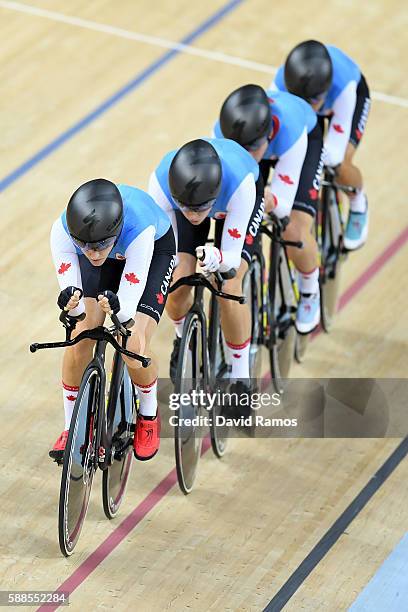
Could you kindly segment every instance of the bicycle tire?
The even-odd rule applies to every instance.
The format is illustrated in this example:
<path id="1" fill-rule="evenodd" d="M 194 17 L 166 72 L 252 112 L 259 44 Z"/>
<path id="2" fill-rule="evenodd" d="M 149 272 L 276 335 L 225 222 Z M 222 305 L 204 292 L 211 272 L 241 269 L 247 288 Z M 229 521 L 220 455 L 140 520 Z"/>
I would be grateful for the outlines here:
<path id="1" fill-rule="evenodd" d="M 249 366 L 251 382 L 260 379 L 262 368 L 262 354 L 261 349 L 263 341 L 264 308 L 263 299 L 263 271 L 264 267 L 260 254 L 255 253 L 243 281 L 243 293 L 247 298 L 247 303 L 249 303 L 251 312 L 251 342 L 249 354 Z M 254 386 L 259 387 L 258 383 Z"/>
<path id="2" fill-rule="evenodd" d="M 104 512 L 108 519 L 113 519 L 117 515 L 124 498 L 133 462 L 133 432 L 135 425 L 136 409 L 135 392 L 126 367 L 124 367 L 120 380 L 120 389 L 115 399 L 110 392 L 107 414 L 107 429 L 112 432 L 112 440 L 110 464 L 103 472 L 102 481 L 102 496 Z M 116 399 L 114 408 L 110 403 Z"/>
<path id="3" fill-rule="evenodd" d="M 322 328 L 328 334 L 332 327 L 334 317 L 337 311 L 340 288 L 341 276 L 342 222 L 335 191 L 331 190 L 331 193 L 326 193 L 322 216 L 322 267 L 320 277 L 321 321 Z"/>
<path id="4" fill-rule="evenodd" d="M 295 346 L 295 357 L 296 361 L 300 364 L 304 362 L 306 352 L 310 341 L 311 334 L 302 334 L 296 333 Z"/>
<path id="5" fill-rule="evenodd" d="M 207 390 L 208 386 L 205 358 L 203 352 L 207 350 L 205 332 L 200 315 L 195 311 L 188 313 L 184 325 L 180 348 L 174 392 L 180 397 L 185 393 L 190 393 L 194 389 L 198 390 L 203 389 Z M 181 403 L 175 412 L 176 422 L 174 429 L 175 457 L 178 482 L 181 491 L 186 495 L 191 492 L 195 481 L 202 445 L 202 434 L 200 425 L 187 425 L 185 420 L 200 417 L 201 407 L 193 404 L 183 405 Z"/>
<path id="6" fill-rule="evenodd" d="M 98 397 L 100 390 L 100 375 L 97 368 L 86 369 L 83 377 L 75 404 L 71 421 L 68 438 L 64 454 L 60 488 L 58 529 L 60 550 L 64 556 L 70 556 L 78 541 L 85 519 L 88 508 L 93 478 L 97 465 L 95 455 L 95 449 L 96 413 Z"/>
<path id="7" fill-rule="evenodd" d="M 269 274 L 269 299 L 270 321 L 275 330 L 270 336 L 268 345 L 272 385 L 277 393 L 282 394 L 285 387 L 284 380 L 288 379 L 295 352 L 296 333 L 294 323 L 294 315 L 297 303 L 293 287 L 293 282 L 286 253 L 283 249 L 279 249 L 279 260 L 277 270 L 275 291 L 272 292 L 271 284 L 274 280 L 272 265 Z"/>

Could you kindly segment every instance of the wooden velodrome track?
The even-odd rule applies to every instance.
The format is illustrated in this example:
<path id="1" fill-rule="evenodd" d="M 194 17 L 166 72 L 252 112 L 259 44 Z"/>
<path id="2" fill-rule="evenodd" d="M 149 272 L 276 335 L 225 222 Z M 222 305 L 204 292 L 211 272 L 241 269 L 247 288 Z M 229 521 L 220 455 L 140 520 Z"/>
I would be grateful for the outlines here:
<path id="1" fill-rule="evenodd" d="M 262 610 L 397 446 L 400 439 L 353 439 L 232 440 L 228 454 L 220 462 L 209 452 L 202 458 L 196 488 L 186 499 L 175 486 L 172 441 L 166 438 L 155 461 L 135 465 L 121 517 L 110 524 L 103 516 L 98 477 L 96 481 L 84 530 L 74 555 L 67 560 L 59 554 L 56 523 L 60 472 L 46 454 L 61 428 L 60 353 L 48 350 L 33 357 L 28 351 L 30 341 L 61 338 L 56 306 L 57 286 L 49 251 L 49 229 L 74 189 L 85 180 L 100 176 L 146 188 L 149 174 L 165 152 L 194 137 L 208 134 L 224 97 L 234 88 L 249 81 L 268 86 L 275 68 L 298 40 L 313 37 L 338 45 L 359 62 L 375 95 L 367 131 L 357 158 L 364 173 L 371 209 L 371 231 L 367 247 L 349 257 L 343 276 L 343 305 L 330 336 L 319 335 L 311 344 L 305 365 L 293 367 L 293 376 L 346 377 L 408 377 L 406 305 L 407 214 L 404 159 L 408 158 L 408 85 L 402 60 L 407 51 L 403 1 L 342 2 L 251 0 L 234 2 L 138 1 L 31 0 L 29 5 L 0 0 L 2 109 L 1 170 L 1 226 L 3 245 L 0 298 L 2 312 L 0 489 L 1 495 L 0 590 L 54 590 L 62 584 L 70 592 L 71 609 L 160 610 Z M 346 610 L 403 535 L 408 520 L 407 463 L 405 459 L 395 470 L 290 598 L 285 610 Z M 156 338 L 165 376 L 173 332 L 165 317 Z M 183 41 L 194 47 L 170 51 L 166 41 Z"/>

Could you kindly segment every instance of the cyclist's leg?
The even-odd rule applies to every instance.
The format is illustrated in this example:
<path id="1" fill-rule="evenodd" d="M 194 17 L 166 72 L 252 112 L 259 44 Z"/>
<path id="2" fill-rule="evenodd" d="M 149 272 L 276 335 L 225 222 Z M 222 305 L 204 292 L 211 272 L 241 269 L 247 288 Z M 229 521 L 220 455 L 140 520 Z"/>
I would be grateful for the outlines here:
<path id="1" fill-rule="evenodd" d="M 251 336 L 251 313 L 249 304 L 240 304 L 235 301 L 219 299 L 221 324 L 225 339 L 230 351 L 232 368 L 231 379 L 249 379 L 249 356 Z M 256 183 L 256 199 L 246 232 L 246 237 L 241 255 L 241 262 L 234 278 L 224 281 L 223 291 L 235 295 L 243 295 L 243 280 L 252 258 L 253 253 L 259 240 L 259 231 L 264 211 L 264 183 L 261 175 Z M 224 221 L 216 221 L 215 242 L 220 245 Z"/>
<path id="2" fill-rule="evenodd" d="M 303 242 L 303 248 L 288 247 L 288 254 L 299 273 L 299 287 L 301 298 L 297 314 L 296 325 L 299 332 L 308 333 L 316 327 L 320 319 L 319 286 L 318 248 L 313 229 L 314 218 L 316 214 L 318 197 L 323 166 L 323 159 L 322 136 L 320 125 L 317 125 L 308 136 L 308 146 L 300 177 L 299 184 L 290 218 L 290 222 L 284 234 L 284 238 L 291 241 L 299 241 Z"/>
<path id="3" fill-rule="evenodd" d="M 131 329 L 131 335 L 127 341 L 127 349 L 151 358 L 151 364 L 146 368 L 142 368 L 140 362 L 124 356 L 124 360 L 128 368 L 129 375 L 138 393 L 139 399 L 139 410 L 134 443 L 135 457 L 144 460 L 152 458 L 158 450 L 160 441 L 160 425 L 157 416 L 157 391 L 158 361 L 151 349 L 151 342 L 164 309 L 167 297 L 171 274 L 174 267 L 175 253 L 175 245 L 173 232 L 171 228 L 168 233 L 156 242 L 144 291 L 141 297 L 135 317 L 135 324 Z"/>
<path id="4" fill-rule="evenodd" d="M 363 75 L 357 89 L 357 98 L 352 123 L 349 142 L 347 146 L 344 159 L 337 171 L 337 181 L 341 184 L 351 185 L 357 189 L 356 194 L 349 195 L 350 205 L 350 213 L 344 238 L 344 243 L 347 249 L 351 250 L 362 246 L 366 240 L 368 232 L 368 217 L 367 198 L 364 190 L 362 174 L 360 170 L 354 163 L 354 156 L 358 146 L 362 138 L 369 112 L 371 100 L 368 87 Z"/>
<path id="5" fill-rule="evenodd" d="M 371 103 L 369 90 L 366 81 L 363 75 L 357 88 L 357 95 L 356 104 L 352 120 L 349 142 L 345 154 L 344 159 L 337 171 L 337 181 L 341 184 L 351 185 L 359 190 L 363 190 L 363 180 L 361 171 L 354 163 L 353 159 L 358 146 L 363 136 L 370 108 Z"/>
<path id="6" fill-rule="evenodd" d="M 175 212 L 176 217 L 178 234 L 178 252 L 177 257 L 178 261 L 173 276 L 173 281 L 192 274 L 196 271 L 196 247 L 205 244 L 207 239 L 210 227 L 210 218 L 205 219 L 200 225 L 192 225 L 179 210 Z M 170 377 L 174 384 L 185 317 L 192 304 L 193 299 L 191 287 L 183 286 L 169 295 L 166 306 L 166 311 L 173 323 L 175 330 L 175 337 L 170 362 Z"/>
<path id="7" fill-rule="evenodd" d="M 62 379 L 67 386 L 79 386 L 85 369 L 92 358 L 92 353 L 95 341 L 86 339 L 76 345 L 66 348 L 64 353 L 62 369 Z M 86 316 L 84 320 L 78 322 L 72 334 L 73 338 L 83 331 L 103 324 L 105 316 L 103 312 L 97 303 L 95 298 L 85 297 L 84 301 Z"/>
<path id="8" fill-rule="evenodd" d="M 232 365 L 231 378 L 236 379 L 249 379 L 249 354 L 251 330 L 250 304 L 240 304 L 235 301 L 219 299 L 220 315 L 221 325 L 225 340 L 230 352 Z M 235 277 L 224 282 L 223 291 L 235 295 L 242 295 L 243 291 L 242 285 L 245 274 L 248 269 L 248 262 L 241 258 L 241 264 L 238 269 Z"/>

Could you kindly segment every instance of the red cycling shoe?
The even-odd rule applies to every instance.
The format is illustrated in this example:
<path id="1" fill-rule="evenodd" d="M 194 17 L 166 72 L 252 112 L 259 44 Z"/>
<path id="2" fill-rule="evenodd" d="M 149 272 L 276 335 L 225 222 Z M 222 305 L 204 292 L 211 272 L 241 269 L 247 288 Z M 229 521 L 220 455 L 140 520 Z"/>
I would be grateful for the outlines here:
<path id="1" fill-rule="evenodd" d="M 63 454 L 65 449 L 68 437 L 69 430 L 64 430 L 61 434 L 55 443 L 53 447 L 49 452 L 49 455 L 54 461 L 61 462 L 63 458 Z"/>
<path id="2" fill-rule="evenodd" d="M 138 414 L 137 418 L 134 442 L 134 454 L 136 458 L 143 461 L 153 458 L 159 450 L 160 442 L 160 417 L 158 412 L 157 415 L 154 419 Z"/>

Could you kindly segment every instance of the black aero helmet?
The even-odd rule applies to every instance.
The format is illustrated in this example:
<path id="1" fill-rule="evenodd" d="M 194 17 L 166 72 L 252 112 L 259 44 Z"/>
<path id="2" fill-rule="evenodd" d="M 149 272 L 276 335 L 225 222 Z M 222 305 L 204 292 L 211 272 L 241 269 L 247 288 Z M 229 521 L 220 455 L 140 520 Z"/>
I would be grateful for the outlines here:
<path id="1" fill-rule="evenodd" d="M 267 95 L 263 88 L 257 85 L 250 84 L 241 87 L 232 92 L 223 103 L 220 114 L 220 125 L 222 133 L 225 137 L 233 140 L 245 147 L 255 143 L 269 135 L 271 124 L 271 110 Z"/>
<path id="2" fill-rule="evenodd" d="M 313 40 L 308 40 L 297 45 L 289 54 L 286 60 L 284 68 L 284 79 L 287 90 L 292 93 L 307 100 L 315 98 L 329 90 L 332 82 L 333 70 L 331 58 L 325 46 L 320 42 Z"/>
<path id="3" fill-rule="evenodd" d="M 66 219 L 69 232 L 74 238 L 87 243 L 92 243 L 104 240 L 119 235 L 123 224 L 123 204 L 121 195 L 116 185 L 109 180 L 101 179 L 94 179 L 83 184 L 72 195 L 68 203 L 66 214 Z"/>
<path id="4" fill-rule="evenodd" d="M 204 139 L 197 139 L 187 143 L 178 150 L 170 165 L 168 179 L 170 191 L 173 198 L 186 206 L 195 207 L 214 199 L 218 196 L 221 187 L 222 173 L 221 161 L 214 147 Z"/>

